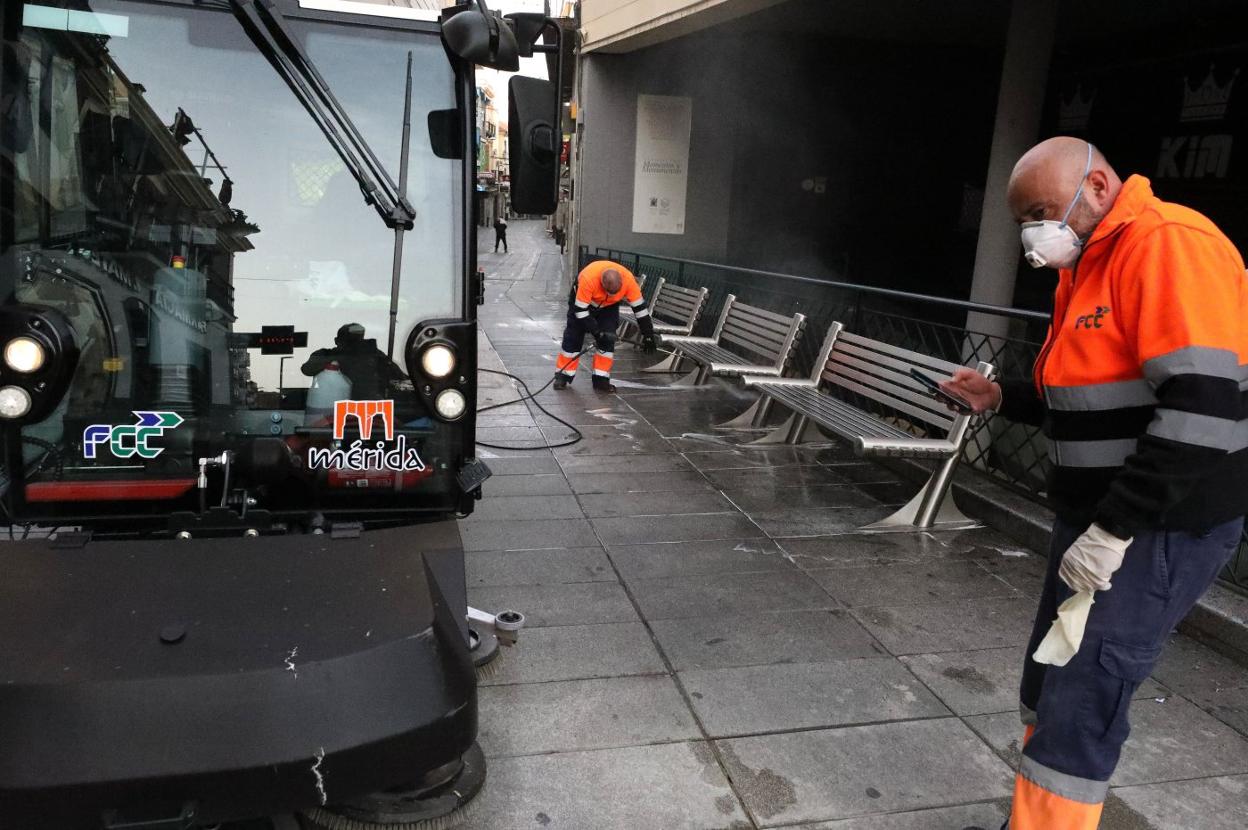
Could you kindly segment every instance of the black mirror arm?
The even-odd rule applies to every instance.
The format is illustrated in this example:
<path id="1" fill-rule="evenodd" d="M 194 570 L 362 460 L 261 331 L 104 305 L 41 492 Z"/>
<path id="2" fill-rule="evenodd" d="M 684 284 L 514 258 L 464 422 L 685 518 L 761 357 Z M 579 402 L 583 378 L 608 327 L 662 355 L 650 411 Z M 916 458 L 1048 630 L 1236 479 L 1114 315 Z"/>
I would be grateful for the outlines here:
<path id="1" fill-rule="evenodd" d="M 409 230 L 414 226 L 415 211 L 332 91 L 314 64 L 291 34 L 273 0 L 228 0 L 231 10 L 252 42 L 266 58 L 316 124 L 359 186 L 366 202 L 374 207 L 389 228 Z"/>

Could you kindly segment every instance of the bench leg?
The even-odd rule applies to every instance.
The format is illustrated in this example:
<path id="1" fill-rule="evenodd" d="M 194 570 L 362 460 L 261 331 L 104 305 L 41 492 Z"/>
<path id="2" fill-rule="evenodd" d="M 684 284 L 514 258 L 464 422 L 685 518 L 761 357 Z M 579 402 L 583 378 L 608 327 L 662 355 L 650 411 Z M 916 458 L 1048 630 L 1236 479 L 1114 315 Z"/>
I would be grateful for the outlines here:
<path id="1" fill-rule="evenodd" d="M 747 443 L 751 445 L 762 446 L 787 444 L 792 445 L 808 443 L 820 443 L 826 440 L 816 425 L 805 416 L 791 415 L 785 421 L 762 437 Z"/>
<path id="2" fill-rule="evenodd" d="M 859 528 L 861 531 L 874 532 L 920 531 L 927 530 L 963 530 L 981 527 L 982 523 L 967 517 L 957 508 L 950 491 L 954 473 L 960 461 L 960 453 L 942 462 L 933 473 L 926 484 L 907 504 L 885 519 Z"/>
<path id="3" fill-rule="evenodd" d="M 772 399 L 767 395 L 761 395 L 750 407 L 739 415 L 727 421 L 713 425 L 717 429 L 746 429 L 758 427 L 761 422 L 765 420 L 771 406 Z"/>
<path id="4" fill-rule="evenodd" d="M 753 420 L 752 427 L 756 428 L 760 428 L 764 427 L 769 416 L 774 402 L 774 399 L 767 395 L 763 395 L 760 399 L 758 410 L 756 412 Z"/>
<path id="5" fill-rule="evenodd" d="M 678 372 L 680 364 L 684 358 L 678 350 L 670 354 L 658 363 L 651 366 L 642 368 L 640 372 L 670 374 Z"/>
<path id="6" fill-rule="evenodd" d="M 670 387 L 684 387 L 693 388 L 702 385 L 701 377 L 702 375 L 702 368 L 698 367 L 667 385 Z"/>

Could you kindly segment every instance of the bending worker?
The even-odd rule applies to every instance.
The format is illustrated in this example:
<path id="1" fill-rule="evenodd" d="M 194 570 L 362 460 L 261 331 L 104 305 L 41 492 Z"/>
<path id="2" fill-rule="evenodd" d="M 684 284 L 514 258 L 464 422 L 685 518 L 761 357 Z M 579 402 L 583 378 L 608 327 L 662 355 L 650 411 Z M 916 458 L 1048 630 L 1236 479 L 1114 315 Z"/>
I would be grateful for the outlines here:
<path id="1" fill-rule="evenodd" d="M 1008 185 L 1008 204 L 1018 222 L 1028 263 L 1059 270 L 1052 324 L 1030 381 L 993 383 L 968 369 L 959 370 L 945 388 L 968 399 L 978 411 L 994 408 L 1011 421 L 1044 425 L 1054 461 L 1048 491 L 1057 509 L 1048 568 L 1024 668 L 1020 710 L 1026 732 L 1009 825 L 1014 830 L 1086 830 L 1097 827 L 1107 789 L 1129 729 L 1128 710 L 1134 691 L 1150 674 L 1168 637 L 1238 548 L 1248 504 L 1248 391 L 1248 289 L 1241 255 L 1211 221 L 1195 211 L 1155 197 L 1146 178 L 1133 174 L 1123 183 L 1101 153 L 1082 139 L 1059 137 L 1040 142 L 1017 162 Z M 1094 597 L 1082 640 L 1065 665 L 1042 665 L 1032 657 L 1054 620 L 1058 606 L 1078 591 Z"/>
<path id="2" fill-rule="evenodd" d="M 643 349 L 647 354 L 656 351 L 653 321 L 634 275 L 625 267 L 608 259 L 589 263 L 580 273 L 569 297 L 569 309 L 560 352 L 556 360 L 554 389 L 563 390 L 574 378 L 586 333 L 594 339 L 597 349 L 593 359 L 593 388 L 602 393 L 614 392 L 615 388 L 610 382 L 610 373 L 614 360 L 613 352 L 619 320 L 619 302 L 628 301 L 643 337 Z"/>

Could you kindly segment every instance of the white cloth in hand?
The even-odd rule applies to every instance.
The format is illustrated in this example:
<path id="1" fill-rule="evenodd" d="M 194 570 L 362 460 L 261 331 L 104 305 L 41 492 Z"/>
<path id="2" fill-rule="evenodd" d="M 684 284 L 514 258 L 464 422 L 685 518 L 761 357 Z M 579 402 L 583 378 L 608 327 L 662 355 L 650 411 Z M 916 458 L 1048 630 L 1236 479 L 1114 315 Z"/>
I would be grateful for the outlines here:
<path id="1" fill-rule="evenodd" d="M 1033 658 L 1036 662 L 1064 667 L 1077 652 L 1081 644 L 1090 610 L 1094 602 L 1092 591 L 1082 591 L 1070 597 L 1058 608 L 1057 617 L 1053 622 L 1049 631 L 1034 653 Z"/>
<path id="2" fill-rule="evenodd" d="M 1125 553 L 1132 540 L 1119 538 L 1097 524 L 1093 524 L 1073 543 L 1063 556 L 1058 573 L 1061 580 L 1075 592 L 1105 591 L 1111 588 L 1110 577 L 1121 567 Z"/>

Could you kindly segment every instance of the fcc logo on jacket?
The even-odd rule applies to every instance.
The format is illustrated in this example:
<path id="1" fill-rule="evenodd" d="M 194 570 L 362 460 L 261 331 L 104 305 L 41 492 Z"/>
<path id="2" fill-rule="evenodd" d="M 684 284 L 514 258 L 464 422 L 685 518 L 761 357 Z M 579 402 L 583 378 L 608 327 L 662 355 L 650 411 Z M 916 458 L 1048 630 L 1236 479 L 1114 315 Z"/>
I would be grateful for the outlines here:
<path id="1" fill-rule="evenodd" d="M 1074 329 L 1097 329 L 1102 328 L 1104 319 L 1110 312 L 1110 307 L 1106 306 L 1097 306 L 1095 310 L 1092 314 L 1083 315 L 1077 318 L 1074 325 Z"/>

